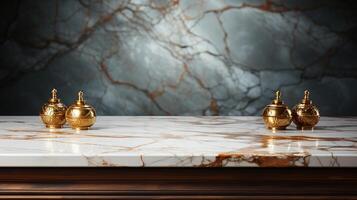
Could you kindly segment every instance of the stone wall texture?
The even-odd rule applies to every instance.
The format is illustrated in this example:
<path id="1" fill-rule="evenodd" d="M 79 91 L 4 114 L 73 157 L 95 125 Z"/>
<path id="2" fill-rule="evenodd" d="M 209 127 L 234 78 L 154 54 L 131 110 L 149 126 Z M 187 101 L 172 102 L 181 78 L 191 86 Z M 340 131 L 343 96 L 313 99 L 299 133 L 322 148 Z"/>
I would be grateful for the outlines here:
<path id="1" fill-rule="evenodd" d="M 320 108 L 321 115 L 357 115 L 357 18 L 355 13 L 357 8 L 352 1 L 313 1 L 309 0 L 293 1 L 185 0 L 112 0 L 89 0 L 33 1 L 3 1 L 0 10 L 1 19 L 0 31 L 0 115 L 37 115 L 41 106 L 49 97 L 52 88 L 57 88 L 62 101 L 69 105 L 76 99 L 77 90 L 84 90 L 87 101 L 95 107 L 99 115 L 260 115 L 265 105 L 271 102 L 275 90 L 281 90 L 284 102 L 291 106 L 299 102 L 305 89 L 310 89 L 312 101 Z"/>

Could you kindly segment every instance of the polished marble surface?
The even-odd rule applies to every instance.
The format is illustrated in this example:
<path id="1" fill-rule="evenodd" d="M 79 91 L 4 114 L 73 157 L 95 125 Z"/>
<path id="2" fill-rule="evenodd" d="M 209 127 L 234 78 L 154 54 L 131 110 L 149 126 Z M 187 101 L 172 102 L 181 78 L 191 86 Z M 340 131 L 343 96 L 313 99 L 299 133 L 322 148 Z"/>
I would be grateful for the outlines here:
<path id="1" fill-rule="evenodd" d="M 150 167 L 239 167 L 247 166 L 256 167 L 287 167 L 294 166 L 317 167 L 357 167 L 357 118 L 338 118 L 322 117 L 318 127 L 313 131 L 301 131 L 295 130 L 293 125 L 286 131 L 273 132 L 266 130 L 260 117 L 135 117 L 109 117 L 99 116 L 97 122 L 91 130 L 79 132 L 68 128 L 50 130 L 45 128 L 37 116 L 0 116 L 0 166 L 117 166 Z"/>

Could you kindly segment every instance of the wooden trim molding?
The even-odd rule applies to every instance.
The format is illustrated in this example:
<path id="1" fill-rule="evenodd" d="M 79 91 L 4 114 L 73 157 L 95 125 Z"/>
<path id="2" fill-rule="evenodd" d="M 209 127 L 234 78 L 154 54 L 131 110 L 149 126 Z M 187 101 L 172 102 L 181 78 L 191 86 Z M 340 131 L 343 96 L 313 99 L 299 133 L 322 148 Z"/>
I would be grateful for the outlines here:
<path id="1" fill-rule="evenodd" d="M 0 168 L 0 199 L 128 199 L 255 199 L 289 199 L 357 199 L 357 168 L 136 168 L 102 167 L 72 168 L 74 167 L 52 168 L 18 168 Z"/>

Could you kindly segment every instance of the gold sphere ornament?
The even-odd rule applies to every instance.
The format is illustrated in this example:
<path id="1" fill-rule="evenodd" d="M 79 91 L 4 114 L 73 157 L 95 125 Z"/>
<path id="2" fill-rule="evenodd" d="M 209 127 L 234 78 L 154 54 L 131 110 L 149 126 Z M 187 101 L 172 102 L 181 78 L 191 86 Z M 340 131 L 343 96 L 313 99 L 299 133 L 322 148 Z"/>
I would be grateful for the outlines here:
<path id="1" fill-rule="evenodd" d="M 291 124 L 292 118 L 291 112 L 287 105 L 285 105 L 281 99 L 281 95 L 280 91 L 276 91 L 276 96 L 272 103 L 268 105 L 264 108 L 263 115 L 263 119 L 265 124 L 268 129 L 277 130 L 284 130 L 285 128 Z"/>
<path id="2" fill-rule="evenodd" d="M 64 125 L 66 121 L 65 117 L 66 107 L 60 100 L 57 96 L 57 91 L 58 90 L 54 89 L 51 91 L 52 95 L 48 102 L 43 105 L 40 112 L 40 116 L 43 122 L 46 126 L 48 128 L 60 128 Z"/>
<path id="3" fill-rule="evenodd" d="M 300 103 L 295 106 L 292 110 L 293 121 L 296 125 L 298 130 L 299 129 L 305 130 L 310 130 L 314 128 L 315 125 L 319 122 L 320 116 L 319 111 L 315 105 L 313 105 L 311 100 L 310 99 L 310 95 L 309 91 L 305 90 L 304 95 L 304 97 Z"/>
<path id="4" fill-rule="evenodd" d="M 69 124 L 73 129 L 82 130 L 86 130 L 94 124 L 96 120 L 96 113 L 95 109 L 91 106 L 85 103 L 83 96 L 84 95 L 83 91 L 79 91 L 78 93 L 78 97 L 77 101 L 68 108 L 66 112 L 66 119 Z"/>

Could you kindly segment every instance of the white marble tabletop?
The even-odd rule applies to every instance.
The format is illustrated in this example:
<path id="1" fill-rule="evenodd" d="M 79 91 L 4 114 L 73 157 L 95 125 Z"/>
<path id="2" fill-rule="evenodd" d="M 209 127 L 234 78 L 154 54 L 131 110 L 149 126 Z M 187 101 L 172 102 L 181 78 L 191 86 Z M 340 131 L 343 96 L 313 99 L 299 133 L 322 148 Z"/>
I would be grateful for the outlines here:
<path id="1" fill-rule="evenodd" d="M 91 130 L 83 131 L 74 131 L 67 126 L 61 129 L 46 130 L 38 116 L 0 116 L 0 166 L 104 166 L 155 167 L 285 167 L 295 166 L 316 167 L 357 167 L 357 118 L 338 118 L 322 117 L 320 122 L 314 131 L 299 131 L 292 125 L 287 130 L 274 133 L 266 129 L 260 117 L 117 117 L 111 117 L 99 116 L 96 123 Z"/>

